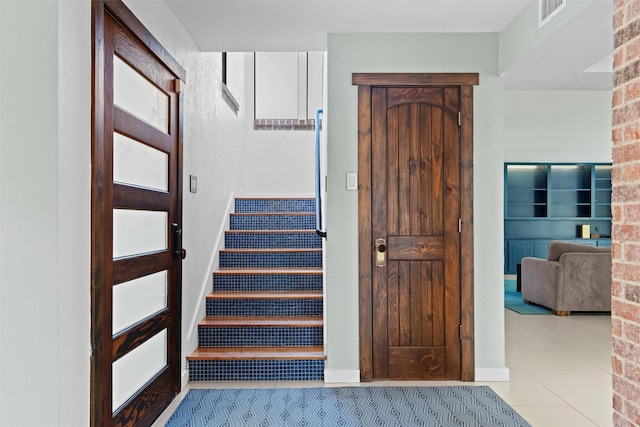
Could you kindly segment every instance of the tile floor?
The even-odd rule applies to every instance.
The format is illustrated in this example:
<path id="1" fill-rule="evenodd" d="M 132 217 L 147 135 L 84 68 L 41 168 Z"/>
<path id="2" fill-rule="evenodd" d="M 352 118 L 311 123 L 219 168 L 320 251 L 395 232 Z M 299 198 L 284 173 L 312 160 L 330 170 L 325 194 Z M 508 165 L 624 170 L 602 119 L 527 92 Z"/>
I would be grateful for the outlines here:
<path id="1" fill-rule="evenodd" d="M 499 395 L 535 427 L 557 426 L 568 427 L 612 426 L 611 343 L 611 324 L 609 315 L 585 314 L 576 314 L 566 317 L 547 315 L 521 315 L 505 309 L 506 343 L 506 353 L 507 365 L 510 369 L 511 382 L 505 383 L 493 383 L 489 384 Z"/>
<path id="2" fill-rule="evenodd" d="M 610 315 L 573 315 L 565 318 L 549 315 L 532 315 L 524 316 L 505 309 L 506 343 L 506 358 L 511 378 L 509 382 L 477 383 L 488 385 L 535 427 L 589 427 L 598 426 L 603 427 L 612 426 L 611 347 Z M 321 382 L 290 382 L 218 383 L 191 383 L 191 388 L 229 388 L 250 387 L 254 388 L 339 386 L 343 384 L 325 384 Z M 404 382 L 380 382 L 361 384 L 369 386 L 400 385 L 447 385 L 460 384 L 455 382 Z M 183 392 L 153 426 L 163 426 L 175 409 L 179 401 L 186 392 Z M 360 385 L 351 383 L 343 385 L 352 386 Z"/>

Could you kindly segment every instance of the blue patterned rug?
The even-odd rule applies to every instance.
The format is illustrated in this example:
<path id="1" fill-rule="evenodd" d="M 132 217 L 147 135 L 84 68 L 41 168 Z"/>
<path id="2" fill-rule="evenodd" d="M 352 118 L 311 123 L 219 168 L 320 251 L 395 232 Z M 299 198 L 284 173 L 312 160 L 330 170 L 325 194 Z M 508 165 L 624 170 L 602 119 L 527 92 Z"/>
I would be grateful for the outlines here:
<path id="1" fill-rule="evenodd" d="M 504 307 L 520 314 L 529 315 L 551 314 L 550 310 L 544 307 L 533 304 L 525 304 L 522 298 L 521 292 L 517 292 L 517 280 L 504 280 Z"/>
<path id="2" fill-rule="evenodd" d="M 170 427 L 187 426 L 191 427 L 210 426 L 309 426 L 424 426 L 531 427 L 526 421 L 487 386 L 454 386 L 450 387 L 351 387 L 272 389 L 196 389 L 189 391 L 166 425 Z"/>

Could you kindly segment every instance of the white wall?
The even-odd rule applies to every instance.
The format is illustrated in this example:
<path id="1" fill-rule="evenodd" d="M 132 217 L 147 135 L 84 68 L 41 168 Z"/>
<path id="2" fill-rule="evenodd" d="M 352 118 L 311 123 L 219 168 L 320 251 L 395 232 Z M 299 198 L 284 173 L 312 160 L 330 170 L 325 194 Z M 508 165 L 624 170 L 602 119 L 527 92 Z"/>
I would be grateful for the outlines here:
<path id="1" fill-rule="evenodd" d="M 505 91 L 505 100 L 504 158 L 506 162 L 611 162 L 611 91 Z"/>
<path id="2" fill-rule="evenodd" d="M 326 264 L 327 274 L 327 370 L 333 378 L 356 378 L 359 367 L 358 332 L 358 261 L 357 192 L 344 190 L 345 173 L 357 171 L 357 89 L 350 83 L 353 72 L 480 72 L 480 85 L 474 88 L 474 239 L 475 329 L 476 371 L 478 379 L 504 379 L 509 375 L 505 363 L 503 291 L 503 150 L 502 142 L 503 120 L 503 87 L 497 75 L 498 59 L 498 34 L 330 34 L 328 42 L 328 170 L 329 180 L 326 223 L 328 231 Z"/>
<path id="3" fill-rule="evenodd" d="M 246 190 L 248 195 L 283 196 L 313 196 L 315 183 L 315 135 L 314 131 L 292 130 L 283 131 L 271 130 L 253 130 L 253 107 L 254 103 L 253 86 L 254 69 L 253 64 L 253 55 L 249 55 L 247 59 L 247 84 L 246 103 L 240 107 L 246 114 L 247 147 L 246 158 Z"/>
<path id="4" fill-rule="evenodd" d="M 527 6 L 512 20 L 500 34 L 500 49 L 499 72 L 503 73 L 547 39 L 552 34 L 588 7 L 592 2 L 600 0 L 574 0 L 566 2 L 566 6 L 554 18 L 550 20 L 542 27 L 538 28 L 539 8 L 539 0 L 531 0 Z"/>
<path id="5" fill-rule="evenodd" d="M 58 5 L 54 2 L 13 2 L 1 1 L 0 7 L 0 218 L 2 222 L 0 248 L 0 425 L 48 425 L 57 419 L 58 362 L 62 357 L 58 341 L 58 302 L 60 285 L 58 250 L 59 241 L 58 220 L 59 179 L 58 174 L 58 61 L 57 57 Z M 87 355 L 86 345 L 81 351 Z"/>
<path id="6" fill-rule="evenodd" d="M 254 131 L 251 124 L 251 128 L 247 130 L 247 153 L 246 162 L 247 166 L 246 189 L 248 195 L 281 196 L 296 196 L 313 197 L 314 193 L 315 178 L 314 159 L 315 135 L 313 131 Z"/>

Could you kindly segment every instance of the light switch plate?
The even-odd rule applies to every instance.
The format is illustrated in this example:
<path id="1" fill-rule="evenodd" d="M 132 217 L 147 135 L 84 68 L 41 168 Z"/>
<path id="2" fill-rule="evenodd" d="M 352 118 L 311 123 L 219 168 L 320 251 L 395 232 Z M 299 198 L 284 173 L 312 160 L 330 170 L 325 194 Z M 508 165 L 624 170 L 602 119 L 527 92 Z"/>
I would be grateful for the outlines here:
<path id="1" fill-rule="evenodd" d="M 193 175 L 190 175 L 190 186 L 189 188 L 191 193 L 197 193 L 197 177 Z"/>
<path id="2" fill-rule="evenodd" d="M 357 173 L 347 173 L 346 176 L 346 189 L 349 191 L 357 191 L 358 189 L 358 182 Z"/>

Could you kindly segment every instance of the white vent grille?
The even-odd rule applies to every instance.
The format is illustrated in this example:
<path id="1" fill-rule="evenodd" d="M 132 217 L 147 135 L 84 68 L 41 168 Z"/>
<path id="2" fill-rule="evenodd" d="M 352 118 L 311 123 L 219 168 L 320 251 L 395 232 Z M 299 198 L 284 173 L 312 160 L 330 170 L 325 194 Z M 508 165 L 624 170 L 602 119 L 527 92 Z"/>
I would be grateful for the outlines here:
<path id="1" fill-rule="evenodd" d="M 562 10 L 566 4 L 566 0 L 539 0 L 539 27 L 543 26 Z"/>

